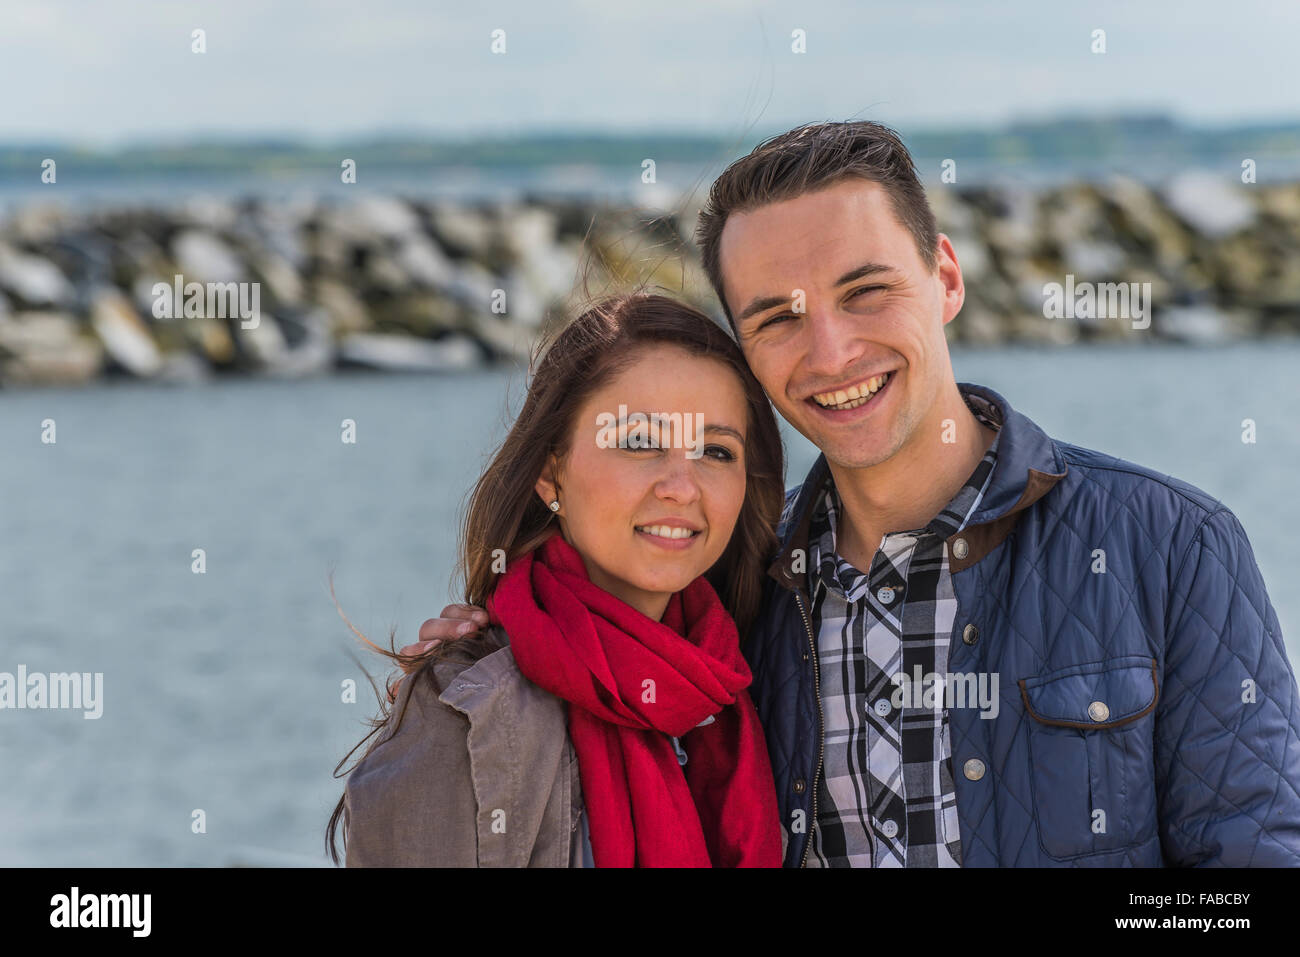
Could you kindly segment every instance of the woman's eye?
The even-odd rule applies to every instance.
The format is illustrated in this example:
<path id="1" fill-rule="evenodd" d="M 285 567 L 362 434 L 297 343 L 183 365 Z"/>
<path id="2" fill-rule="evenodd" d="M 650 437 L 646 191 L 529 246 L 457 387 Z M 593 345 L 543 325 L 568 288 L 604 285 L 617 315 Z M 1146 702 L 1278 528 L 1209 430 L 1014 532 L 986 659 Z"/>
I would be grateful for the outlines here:
<path id="1" fill-rule="evenodd" d="M 736 457 L 730 450 L 723 446 L 711 445 L 706 447 L 705 454 L 715 457 L 718 461 L 734 461 Z"/>
<path id="2" fill-rule="evenodd" d="M 626 436 L 625 448 L 632 451 L 658 450 L 659 446 L 658 436 L 646 430 L 642 429 L 628 432 Z"/>

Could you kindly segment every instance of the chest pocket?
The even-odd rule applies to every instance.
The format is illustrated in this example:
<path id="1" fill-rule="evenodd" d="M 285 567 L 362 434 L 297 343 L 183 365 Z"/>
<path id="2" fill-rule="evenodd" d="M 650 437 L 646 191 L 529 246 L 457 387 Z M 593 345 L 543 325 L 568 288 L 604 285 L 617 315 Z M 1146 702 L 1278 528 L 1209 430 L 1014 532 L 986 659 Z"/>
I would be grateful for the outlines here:
<path id="1" fill-rule="evenodd" d="M 1153 741 L 1154 711 L 1159 693 L 1155 659 L 1127 656 L 1052 671 L 1018 681 L 1022 699 L 1028 717 L 1032 789 L 1040 846 L 1050 857 L 1064 859 L 1116 851 L 1150 840 L 1156 829 Z"/>

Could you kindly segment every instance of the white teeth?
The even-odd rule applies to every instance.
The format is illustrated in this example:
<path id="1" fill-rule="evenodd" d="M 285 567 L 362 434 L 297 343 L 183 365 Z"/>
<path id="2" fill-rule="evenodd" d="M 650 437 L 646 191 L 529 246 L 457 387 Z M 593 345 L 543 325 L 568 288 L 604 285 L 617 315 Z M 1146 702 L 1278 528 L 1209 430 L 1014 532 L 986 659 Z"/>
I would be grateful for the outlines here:
<path id="1" fill-rule="evenodd" d="M 871 396 L 882 388 L 892 373 L 886 373 L 851 387 L 846 390 L 816 394 L 812 397 L 820 406 L 842 410 L 856 408 L 868 401 Z"/>
<path id="2" fill-rule="evenodd" d="M 663 525 L 655 525 L 651 526 L 636 526 L 637 530 L 659 537 L 670 539 L 677 539 L 688 538 L 697 533 L 689 529 L 681 527 L 675 527 Z"/>

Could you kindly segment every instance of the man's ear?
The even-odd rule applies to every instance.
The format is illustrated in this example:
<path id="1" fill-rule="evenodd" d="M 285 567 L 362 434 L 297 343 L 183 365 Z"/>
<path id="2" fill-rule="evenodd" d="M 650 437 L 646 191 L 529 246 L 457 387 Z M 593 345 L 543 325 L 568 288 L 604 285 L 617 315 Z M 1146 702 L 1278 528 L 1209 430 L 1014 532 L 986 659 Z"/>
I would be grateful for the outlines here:
<path id="1" fill-rule="evenodd" d="M 541 498 L 544 505 L 549 508 L 551 502 L 558 500 L 559 486 L 557 477 L 558 471 L 558 462 L 552 453 L 547 460 L 535 485 L 535 490 Z"/>
<path id="2" fill-rule="evenodd" d="M 950 240 L 945 234 L 939 233 L 936 247 L 937 271 L 943 290 L 943 299 L 942 320 L 945 325 L 957 315 L 964 302 L 964 282 L 954 249 Z"/>

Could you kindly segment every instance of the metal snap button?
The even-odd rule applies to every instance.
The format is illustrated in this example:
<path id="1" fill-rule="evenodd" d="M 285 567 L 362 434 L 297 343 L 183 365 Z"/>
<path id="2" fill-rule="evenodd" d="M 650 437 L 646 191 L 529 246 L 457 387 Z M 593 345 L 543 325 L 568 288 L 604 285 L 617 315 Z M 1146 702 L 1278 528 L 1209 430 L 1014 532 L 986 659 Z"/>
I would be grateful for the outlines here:
<path id="1" fill-rule="evenodd" d="M 982 779 L 986 771 L 986 767 L 983 761 L 977 758 L 968 759 L 964 764 L 963 769 L 965 775 L 969 780 L 976 781 Z"/>
<path id="2" fill-rule="evenodd" d="M 964 559 L 967 555 L 969 551 L 969 547 L 967 541 L 963 538 L 957 538 L 952 543 L 951 547 L 952 555 L 958 559 Z"/>
<path id="3" fill-rule="evenodd" d="M 1093 701 L 1088 708 L 1088 714 L 1095 722 L 1102 722 L 1108 719 L 1110 712 L 1108 707 L 1103 701 Z"/>
<path id="4" fill-rule="evenodd" d="M 793 789 L 796 794 L 803 794 L 806 789 L 806 784 L 804 779 L 799 779 L 794 782 Z"/>
<path id="5" fill-rule="evenodd" d="M 973 624 L 967 624 L 964 628 L 962 634 L 962 639 L 965 644 L 970 645 L 974 645 L 978 641 L 979 635 L 979 629 Z"/>

